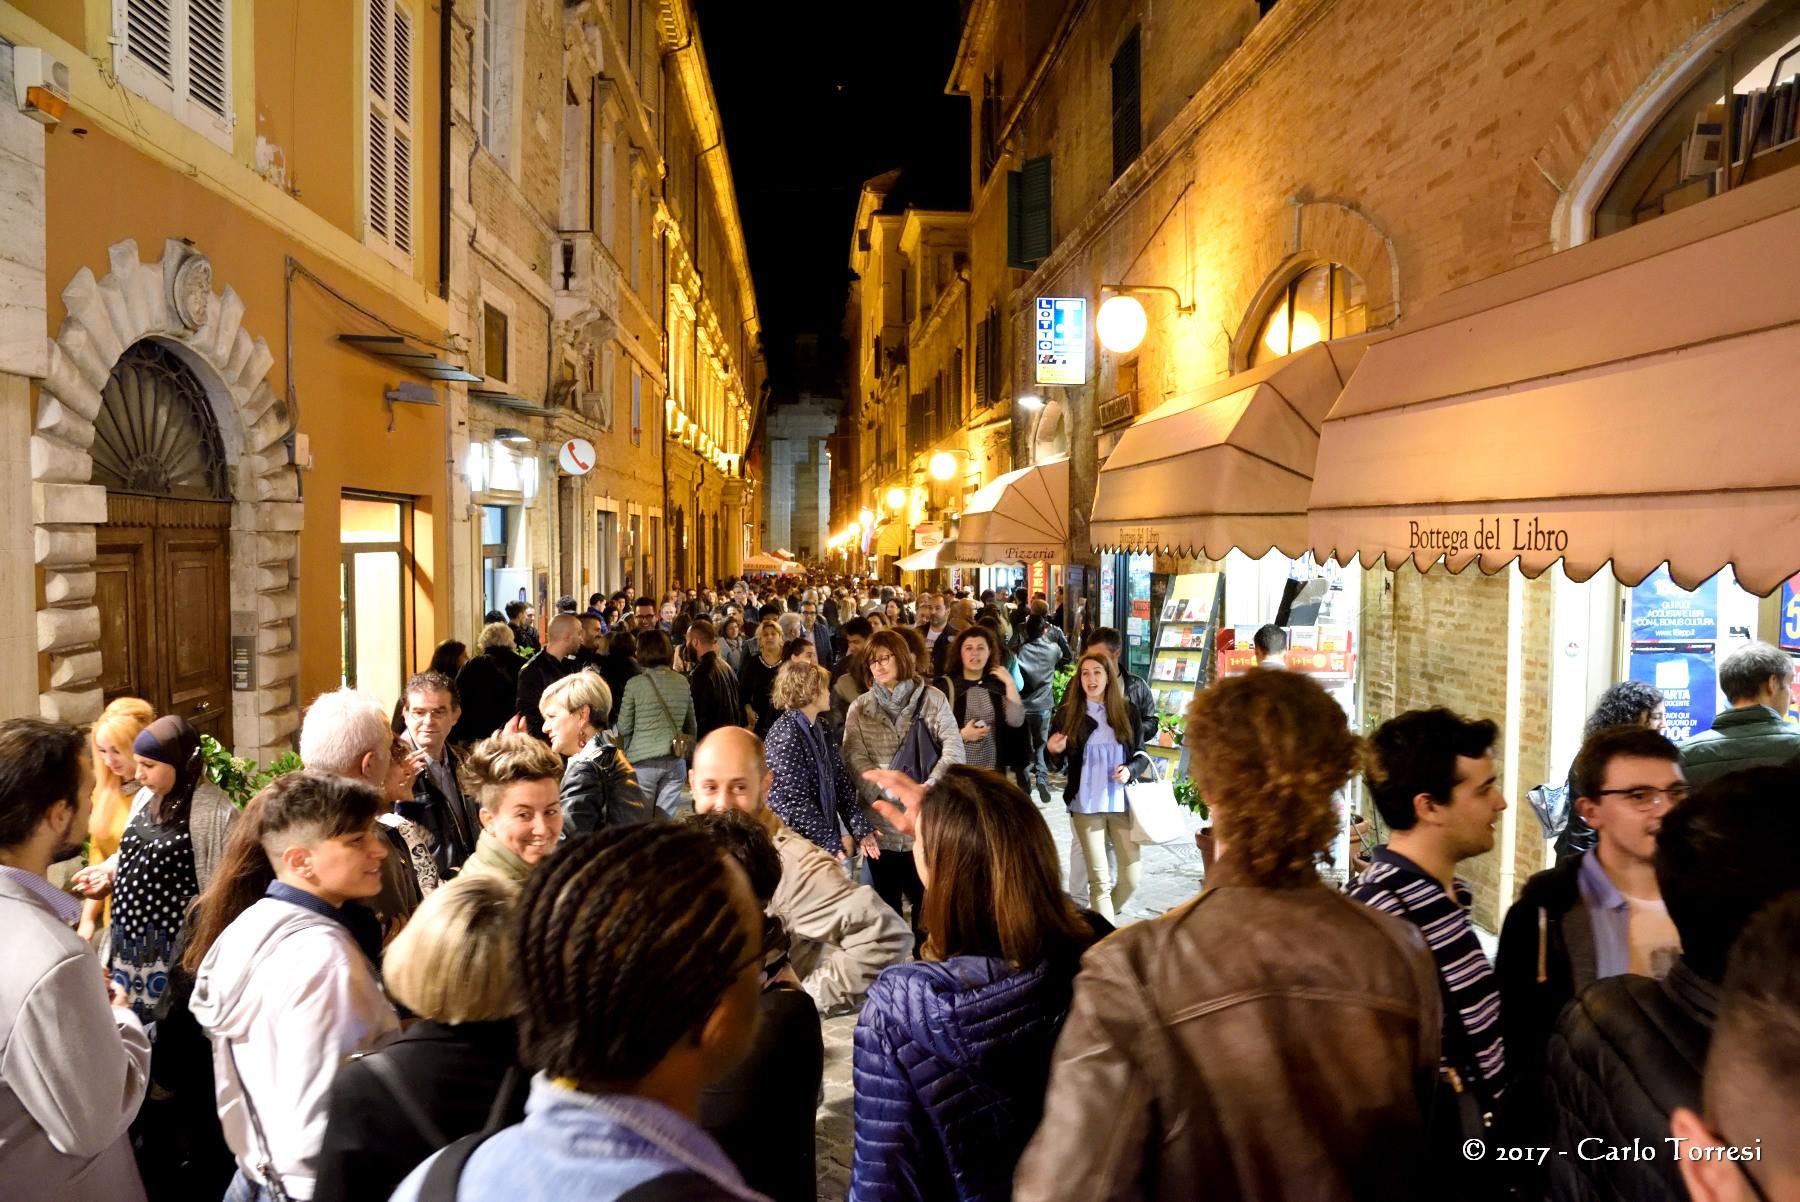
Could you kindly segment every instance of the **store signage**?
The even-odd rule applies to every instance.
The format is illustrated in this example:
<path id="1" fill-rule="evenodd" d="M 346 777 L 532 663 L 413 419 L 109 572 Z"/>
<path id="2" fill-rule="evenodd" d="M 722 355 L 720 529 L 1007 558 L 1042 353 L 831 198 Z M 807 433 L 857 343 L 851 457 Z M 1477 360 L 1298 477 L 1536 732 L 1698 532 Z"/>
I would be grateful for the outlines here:
<path id="1" fill-rule="evenodd" d="M 579 438 L 572 438 L 565 441 L 561 446 L 558 457 L 559 466 L 566 475 L 579 476 L 589 474 L 596 462 L 595 450 L 590 441 Z"/>
<path id="2" fill-rule="evenodd" d="M 1476 518 L 1472 525 L 1447 524 L 1444 519 L 1408 520 L 1408 549 L 1414 551 L 1432 551 L 1448 554 L 1491 551 L 1512 553 L 1525 552 L 1546 552 L 1565 553 L 1570 542 L 1567 528 L 1553 525 L 1539 517 L 1517 518 Z"/>
<path id="3" fill-rule="evenodd" d="M 1136 392 L 1128 392 L 1101 402 L 1096 406 L 1096 422 L 1100 429 L 1108 429 L 1130 423 L 1136 415 Z"/>
<path id="4" fill-rule="evenodd" d="M 1664 566 L 1632 589 L 1630 595 L 1630 641 L 1634 644 L 1656 643 L 1673 644 L 1712 643 L 1717 637 L 1718 584 L 1716 576 L 1690 592 L 1674 582 Z M 1784 616 L 1784 633 L 1787 620 Z"/>
<path id="5" fill-rule="evenodd" d="M 1784 582 L 1781 592 L 1781 624 L 1779 641 L 1781 648 L 1789 650 L 1800 650 L 1800 574 Z"/>
<path id="6" fill-rule="evenodd" d="M 1711 649 L 1684 650 L 1669 648 L 1641 647 L 1632 649 L 1629 658 L 1629 679 L 1651 684 L 1663 694 L 1665 716 L 1663 734 L 1678 744 L 1695 734 L 1710 728 L 1717 706 L 1715 671 Z"/>
<path id="7" fill-rule="evenodd" d="M 1028 600 L 1033 599 L 1040 594 L 1048 596 L 1049 584 L 1049 566 L 1047 561 L 1033 561 L 1028 566 Z"/>
<path id="8" fill-rule="evenodd" d="M 942 523 L 933 522 L 919 524 L 912 529 L 914 548 L 918 550 L 924 550 L 941 544 L 945 539 Z"/>
<path id="9" fill-rule="evenodd" d="M 1034 544 L 1036 545 L 1009 546 L 1002 549 L 999 559 L 1010 563 L 1051 563 L 1061 558 L 1063 547 L 1057 544 Z"/>
<path id="10" fill-rule="evenodd" d="M 1087 381 L 1087 343 L 1086 298 L 1038 297 L 1035 311 L 1035 380 L 1037 384 L 1060 385 L 1084 385 Z"/>

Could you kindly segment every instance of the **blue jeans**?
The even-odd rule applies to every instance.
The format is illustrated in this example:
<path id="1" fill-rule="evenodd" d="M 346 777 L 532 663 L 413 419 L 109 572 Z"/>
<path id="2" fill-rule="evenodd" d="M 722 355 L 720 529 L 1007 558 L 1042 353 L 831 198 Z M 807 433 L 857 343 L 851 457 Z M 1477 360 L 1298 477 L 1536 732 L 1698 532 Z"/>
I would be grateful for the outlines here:
<path id="1" fill-rule="evenodd" d="M 1047 789 L 1049 773 L 1045 757 L 1045 748 L 1051 721 L 1051 710 L 1029 710 L 1025 711 L 1025 726 L 1029 737 L 1031 752 L 1028 772 L 1034 785 Z"/>
<path id="2" fill-rule="evenodd" d="M 240 1167 L 235 1174 L 221 1202 L 272 1202 L 273 1196 L 267 1188 L 252 1181 Z"/>
<path id="3" fill-rule="evenodd" d="M 685 760 L 673 757 L 656 757 L 639 762 L 635 767 L 638 780 L 645 797 L 651 800 L 664 817 L 672 819 L 693 811 L 691 803 L 684 795 L 688 768 Z"/>

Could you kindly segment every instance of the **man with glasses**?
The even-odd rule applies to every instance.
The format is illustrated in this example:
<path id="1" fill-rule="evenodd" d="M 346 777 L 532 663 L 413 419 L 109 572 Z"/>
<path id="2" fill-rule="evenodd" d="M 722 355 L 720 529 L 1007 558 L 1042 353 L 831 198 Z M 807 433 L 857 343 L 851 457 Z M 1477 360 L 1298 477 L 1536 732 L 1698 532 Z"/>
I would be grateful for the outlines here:
<path id="1" fill-rule="evenodd" d="M 1544 1047 L 1564 1006 L 1596 980 L 1629 972 L 1661 980 L 1680 954 L 1680 938 L 1664 904 L 1655 869 L 1656 838 L 1668 809 L 1686 800 L 1688 791 L 1677 747 L 1661 734 L 1646 727 L 1624 726 L 1601 729 L 1589 738 L 1577 755 L 1571 775 L 1579 813 L 1598 834 L 1594 848 L 1531 877 L 1505 919 L 1497 959 L 1506 1045 L 1515 1083 L 1531 1097 L 1539 1096 Z"/>
<path id="2" fill-rule="evenodd" d="M 831 629 L 820 617 L 818 602 L 806 599 L 801 606 L 802 634 L 813 644 L 819 665 L 828 669 L 833 666 L 836 656 Z"/>

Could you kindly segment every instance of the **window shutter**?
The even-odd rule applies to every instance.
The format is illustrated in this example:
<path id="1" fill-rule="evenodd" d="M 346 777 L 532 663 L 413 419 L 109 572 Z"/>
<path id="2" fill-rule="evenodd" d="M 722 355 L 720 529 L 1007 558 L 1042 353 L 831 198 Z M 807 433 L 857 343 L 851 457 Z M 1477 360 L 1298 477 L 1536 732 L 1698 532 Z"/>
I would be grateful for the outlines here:
<path id="1" fill-rule="evenodd" d="M 410 256 L 412 249 L 412 213 L 413 203 L 411 169 L 412 136 L 411 123 L 411 79 L 412 17 L 403 5 L 396 4 L 393 15 L 392 111 L 394 124 L 393 135 L 393 242 L 396 249 Z"/>
<path id="2" fill-rule="evenodd" d="M 173 24 L 172 0 L 125 0 L 125 48 L 128 54 L 166 82 L 174 83 L 175 73 L 172 32 Z"/>
<path id="3" fill-rule="evenodd" d="M 1049 155 L 1025 161 L 1022 170 L 1008 174 L 1008 266 L 1032 270 L 1050 254 L 1051 161 Z"/>
<path id="4" fill-rule="evenodd" d="M 412 253 L 412 178 L 411 80 L 412 17 L 403 4 L 390 0 L 368 0 L 368 134 L 367 157 L 368 191 L 368 224 L 370 235 L 405 255 Z"/>
<path id="5" fill-rule="evenodd" d="M 986 375 L 988 362 L 988 319 L 984 317 L 978 323 L 975 337 L 973 379 L 974 400 L 977 408 L 983 407 L 992 401 L 988 388 Z"/>
<path id="6" fill-rule="evenodd" d="M 990 305 L 987 321 L 986 350 L 987 354 L 986 371 L 987 395 L 991 402 L 1000 399 L 1002 382 L 1002 326 L 997 307 Z"/>
<path id="7" fill-rule="evenodd" d="M 1117 178 L 1139 154 L 1141 146 L 1140 81 L 1140 31 L 1134 28 L 1117 51 L 1111 65 L 1113 178 Z"/>
<path id="8" fill-rule="evenodd" d="M 229 0 L 188 0 L 188 46 L 187 81 L 188 98 L 219 117 L 225 117 L 229 110 L 227 59 L 226 6 Z"/>

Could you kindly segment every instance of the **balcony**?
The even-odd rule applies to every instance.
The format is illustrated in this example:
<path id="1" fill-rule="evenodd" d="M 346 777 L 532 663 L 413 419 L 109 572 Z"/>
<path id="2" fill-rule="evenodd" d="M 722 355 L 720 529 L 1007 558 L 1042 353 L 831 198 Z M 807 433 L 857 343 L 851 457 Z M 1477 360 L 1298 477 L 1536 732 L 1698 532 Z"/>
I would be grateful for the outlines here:
<path id="1" fill-rule="evenodd" d="M 598 317 L 612 318 L 617 314 L 620 302 L 622 274 L 619 266 L 596 234 L 586 231 L 566 231 L 558 234 L 552 272 L 552 281 L 555 297 L 555 320 L 580 327 Z"/>

